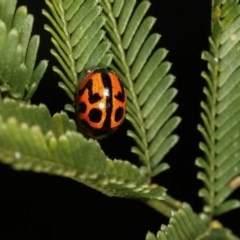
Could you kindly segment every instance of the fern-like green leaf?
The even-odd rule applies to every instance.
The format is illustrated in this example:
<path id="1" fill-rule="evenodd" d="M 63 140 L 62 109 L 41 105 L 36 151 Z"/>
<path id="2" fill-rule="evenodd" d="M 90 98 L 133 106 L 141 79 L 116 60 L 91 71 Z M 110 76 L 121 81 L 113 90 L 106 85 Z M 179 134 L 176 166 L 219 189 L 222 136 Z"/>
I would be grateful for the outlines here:
<path id="1" fill-rule="evenodd" d="M 160 230 L 155 237 L 154 234 L 153 234 L 149 232 L 146 237 L 146 240 L 176 240 L 176 239 L 180 240 L 184 240 L 203 239 L 199 237 L 204 235 L 203 234 L 208 230 L 207 224 L 201 220 L 197 214 L 193 212 L 189 205 L 185 204 L 183 204 L 183 208 L 178 210 L 178 212 L 174 213 L 170 219 L 168 226 L 162 225 Z"/>
<path id="2" fill-rule="evenodd" d="M 188 204 L 184 203 L 182 208 L 175 213 L 173 213 L 171 217 L 168 225 L 162 225 L 159 231 L 155 236 L 154 234 L 149 232 L 146 237 L 146 240 L 205 240 L 214 240 L 212 239 L 221 240 L 235 240 L 239 239 L 232 234 L 230 230 L 223 228 L 219 222 L 215 221 L 212 222 L 209 227 L 207 223 L 202 220 L 197 214 L 193 212 L 191 208 Z"/>
<path id="3" fill-rule="evenodd" d="M 7 96 L 27 101 L 31 98 L 37 87 L 47 67 L 47 61 L 43 60 L 35 67 L 36 58 L 39 45 L 39 36 L 35 35 L 31 36 L 33 21 L 33 16 L 27 13 L 26 7 L 19 7 L 16 11 L 16 0 L 0 0 L 0 30 L 1 34 L 0 39 L 0 52 L 1 56 L 0 61 L 0 90 L 3 97 Z"/>
<path id="4" fill-rule="evenodd" d="M 43 134 L 47 134 L 50 131 L 52 131 L 54 135 L 59 136 L 67 131 L 76 131 L 76 127 L 75 122 L 69 119 L 65 113 L 57 114 L 56 113 L 53 119 L 45 105 L 41 104 L 39 106 L 33 105 L 26 105 L 23 103 L 17 103 L 8 99 L 4 101 L 0 100 L 0 113 L 2 121 L 6 121 L 10 118 L 15 118 L 19 123 L 23 123 L 29 126 L 39 125 Z"/>
<path id="5" fill-rule="evenodd" d="M 135 165 L 131 164 L 127 161 L 107 159 L 96 140 L 86 140 L 82 135 L 76 132 L 76 127 L 74 121 L 70 120 L 65 113 L 61 113 L 55 114 L 52 118 L 47 108 L 43 105 L 37 106 L 20 103 L 13 101 L 6 100 L 0 102 L 0 158 L 3 163 L 9 164 L 14 168 L 20 170 L 28 170 L 58 175 L 72 178 L 108 195 L 113 196 L 143 198 L 158 199 L 162 199 L 165 193 L 165 189 L 161 187 L 154 187 L 148 184 L 148 180 Z"/>
<path id="6" fill-rule="evenodd" d="M 166 49 L 155 49 L 160 39 L 160 35 L 155 33 L 149 34 L 156 19 L 150 16 L 145 17 L 146 13 L 150 6 L 150 2 L 146 0 L 140 1 L 133 0 L 117 1 L 102 0 L 100 3 L 104 11 L 107 20 L 104 26 L 107 32 L 107 37 L 112 44 L 111 49 L 113 53 L 113 61 L 111 66 L 120 76 L 126 87 L 128 96 L 127 111 L 127 118 L 132 125 L 132 129 L 128 131 L 128 136 L 132 137 L 137 145 L 132 148 L 132 152 L 137 154 L 141 163 L 146 167 L 149 177 L 156 175 L 168 168 L 167 163 L 162 163 L 163 158 L 175 144 L 179 138 L 173 132 L 179 123 L 179 118 L 172 115 L 176 112 L 177 104 L 172 101 L 177 92 L 172 86 L 174 78 L 169 72 L 171 64 L 165 60 L 167 53 Z"/>
<path id="7" fill-rule="evenodd" d="M 54 66 L 54 71 L 58 73 L 62 80 L 58 85 L 63 88 L 70 98 L 72 102 L 75 95 L 76 89 L 81 73 L 94 68 L 99 67 L 108 66 L 111 60 L 111 55 L 109 52 L 110 45 L 108 41 L 104 40 L 104 31 L 101 29 L 105 21 L 105 20 L 101 13 L 101 8 L 98 4 L 98 0 L 79 1 L 63 0 L 45 0 L 50 11 L 43 10 L 43 14 L 47 17 L 51 24 L 52 25 L 45 25 L 45 29 L 51 33 L 52 37 L 51 39 L 54 47 L 51 51 L 61 66 Z M 68 104 L 67 109 L 69 110 L 75 111 Z"/>
<path id="8" fill-rule="evenodd" d="M 203 136 L 203 140 L 200 144 L 200 148 L 203 152 L 205 156 L 197 159 L 196 164 L 203 169 L 198 175 L 198 178 L 202 180 L 205 186 L 199 193 L 204 198 L 205 204 L 204 211 L 210 215 L 218 215 L 231 210 L 240 206 L 240 200 L 228 200 L 228 198 L 235 189 L 230 183 L 240 174 L 240 157 L 239 153 L 240 133 L 240 123 L 239 119 L 240 113 L 240 80 L 239 76 L 240 70 L 240 42 L 239 33 L 240 27 L 239 23 L 240 15 L 240 6 L 238 1 L 232 0 L 227 1 L 213 1 L 212 30 L 210 40 L 210 50 L 203 52 L 202 58 L 208 62 L 208 71 L 203 72 L 202 75 L 206 82 L 204 89 L 206 100 L 200 104 L 203 110 L 201 114 L 202 124 L 197 127 Z"/>

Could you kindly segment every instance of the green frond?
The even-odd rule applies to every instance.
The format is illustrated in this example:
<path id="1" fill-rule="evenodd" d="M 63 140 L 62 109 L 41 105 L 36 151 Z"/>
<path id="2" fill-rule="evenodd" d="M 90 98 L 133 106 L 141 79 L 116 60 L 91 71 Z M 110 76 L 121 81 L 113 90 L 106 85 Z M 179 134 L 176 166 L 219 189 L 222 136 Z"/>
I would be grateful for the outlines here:
<path id="1" fill-rule="evenodd" d="M 182 208 L 177 211 L 178 212 L 173 213 L 171 217 L 168 225 L 162 225 L 160 229 L 155 236 L 152 232 L 147 232 L 146 240 L 193 240 L 193 239 L 210 240 L 214 239 L 221 240 L 235 240 L 239 239 L 233 235 L 229 229 L 223 228 L 219 222 L 215 221 L 211 222 L 209 227 L 207 223 L 202 219 L 201 220 L 200 216 L 193 212 L 191 208 L 188 204 L 184 203 Z"/>
<path id="2" fill-rule="evenodd" d="M 174 239 L 182 240 L 203 239 L 205 238 L 200 238 L 207 229 L 207 225 L 201 220 L 197 214 L 193 212 L 189 205 L 185 204 L 183 204 L 183 208 L 178 210 L 178 212 L 172 214 L 168 226 L 162 225 L 158 233 L 155 235 L 149 232 L 146 237 L 146 240 L 176 240 Z"/>
<path id="3" fill-rule="evenodd" d="M 70 120 L 64 112 L 55 114 L 52 118 L 47 108 L 43 105 L 36 106 L 34 105 L 28 105 L 5 99 L 5 101 L 0 101 L 0 160 L 18 170 L 28 170 L 68 177 L 80 182 L 106 194 L 112 196 L 156 199 L 161 200 L 165 193 L 165 188 L 148 185 L 148 180 L 135 165 L 130 164 L 128 161 L 118 160 L 109 160 L 105 155 L 97 141 L 85 139 L 82 135 L 76 132 L 76 126 L 74 121 Z"/>
<path id="4" fill-rule="evenodd" d="M 127 118 L 131 124 L 133 129 L 128 131 L 128 136 L 134 139 L 136 144 L 131 151 L 137 154 L 141 163 L 147 167 L 149 178 L 156 175 L 168 168 L 167 164 L 162 162 L 163 158 L 176 143 L 179 138 L 173 132 L 179 124 L 180 119 L 174 116 L 178 104 L 172 103 L 177 91 L 171 86 L 175 78 L 169 72 L 171 64 L 165 60 L 167 53 L 165 49 L 157 48 L 160 39 L 160 35 L 156 33 L 151 33 L 151 31 L 156 19 L 151 16 L 145 16 L 150 6 L 150 2 L 146 0 L 138 1 L 134 0 L 116 1 L 104 0 L 100 2 L 106 17 L 106 22 L 104 26 L 107 32 L 106 36 L 112 44 L 111 49 L 113 53 L 113 61 L 110 66 L 118 73 L 124 84 L 127 90 L 128 97 L 127 110 Z"/>
<path id="5" fill-rule="evenodd" d="M 65 113 L 56 114 L 54 118 L 51 117 L 50 113 L 44 104 L 40 104 L 39 106 L 33 105 L 26 105 L 23 103 L 18 103 L 12 100 L 7 99 L 4 101 L 0 100 L 0 110 L 2 121 L 6 121 L 10 118 L 15 118 L 19 123 L 23 123 L 29 126 L 39 125 L 43 134 L 47 134 L 51 130 L 57 136 L 59 136 L 67 131 L 76 131 L 75 121 L 69 119 Z M 59 119 L 59 115 L 61 115 L 61 121 L 57 119 Z"/>
<path id="6" fill-rule="evenodd" d="M 57 59 L 59 66 L 54 66 L 53 69 L 61 78 L 59 85 L 67 94 L 70 97 L 71 103 L 73 102 L 77 85 L 80 79 L 81 73 L 99 67 L 108 66 L 111 61 L 111 55 L 109 51 L 110 43 L 105 40 L 105 34 L 102 28 L 105 22 L 105 19 L 101 13 L 102 12 L 101 8 L 98 4 L 98 0 L 79 1 L 59 0 L 46 0 L 46 4 L 48 7 L 48 11 L 43 9 L 43 14 L 46 16 L 50 23 L 50 25 L 45 25 L 45 29 L 51 33 L 52 37 L 53 48 L 51 51 L 52 55 Z M 70 109 L 68 104 L 68 109 Z"/>
<path id="7" fill-rule="evenodd" d="M 1 56 L 0 63 L 0 89 L 2 97 L 10 97 L 27 101 L 32 97 L 47 67 L 47 61 L 43 60 L 35 67 L 39 42 L 39 36 L 35 35 L 31 35 L 34 17 L 27 13 L 26 7 L 19 7 L 16 11 L 16 0 L 1 0 L 0 5 L 0 30 L 1 34 L 0 39 L 0 52 Z"/>
<path id="8" fill-rule="evenodd" d="M 240 132 L 240 124 L 239 120 L 240 114 L 240 81 L 239 76 L 240 70 L 240 42 L 239 33 L 240 27 L 239 23 L 240 15 L 240 6 L 238 1 L 232 0 L 228 1 L 213 1 L 212 30 L 210 38 L 210 51 L 203 51 L 202 58 L 208 62 L 208 70 L 201 74 L 206 81 L 206 85 L 203 91 L 207 100 L 201 103 L 202 110 L 201 117 L 203 123 L 197 127 L 203 137 L 200 147 L 204 154 L 204 158 L 198 158 L 196 162 L 197 166 L 201 167 L 203 171 L 198 174 L 198 178 L 202 180 L 204 184 L 204 188 L 200 190 L 199 195 L 202 196 L 205 202 L 204 211 L 211 216 L 218 215 L 231 210 L 240 206 L 240 200 L 227 200 L 235 189 L 231 186 L 230 182 L 240 174 L 240 159 L 239 154 Z"/>

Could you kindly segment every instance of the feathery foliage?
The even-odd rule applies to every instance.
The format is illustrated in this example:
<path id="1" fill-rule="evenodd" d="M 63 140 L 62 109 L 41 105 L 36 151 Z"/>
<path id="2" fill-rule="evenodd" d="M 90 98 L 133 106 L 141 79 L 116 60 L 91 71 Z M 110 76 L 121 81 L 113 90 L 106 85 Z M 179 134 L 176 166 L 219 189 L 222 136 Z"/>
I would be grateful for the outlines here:
<path id="1" fill-rule="evenodd" d="M 39 36 L 35 35 L 31 37 L 31 33 L 33 24 L 33 16 L 27 13 L 26 7 L 19 7 L 16 11 L 16 0 L 0 0 L 0 56 L 1 54 L 0 63 L 0 86 L 1 96 L 4 97 L 8 96 L 26 101 L 30 100 L 38 85 L 47 67 L 47 60 L 42 60 L 35 69 L 35 66 L 39 44 Z"/>
<path id="2" fill-rule="evenodd" d="M 154 17 L 144 17 L 150 5 L 149 1 L 141 1 L 137 6 L 135 1 L 116 1 L 112 3 L 108 0 L 100 1 L 94 0 L 77 2 L 66 0 L 62 1 L 58 0 L 51 1 L 45 0 L 50 10 L 50 11 L 43 10 L 43 14 L 51 21 L 51 26 L 47 25 L 45 27 L 51 34 L 54 47 L 51 51 L 61 65 L 61 69 L 55 66 L 54 69 L 60 76 L 63 80 L 59 84 L 73 101 L 77 83 L 81 78 L 81 74 L 90 68 L 109 66 L 119 74 L 127 89 L 128 99 L 127 118 L 131 123 L 134 129 L 128 131 L 128 135 L 132 137 L 136 142 L 136 146 L 132 148 L 132 151 L 137 154 L 149 177 L 154 176 L 168 168 L 168 163 L 161 163 L 162 159 L 177 141 L 178 137 L 172 134 L 179 122 L 179 117 L 172 117 L 178 105 L 172 101 L 175 96 L 177 91 L 171 86 L 173 82 L 174 77 L 168 73 L 170 67 L 170 63 L 164 61 L 167 53 L 166 49 L 155 49 L 160 38 L 159 34 L 150 34 L 151 29 L 155 21 Z M 67 104 L 66 108 L 73 111 L 72 106 L 68 105 Z M 107 30 L 105 38 L 103 29 Z M 104 12 L 104 17 L 101 11 L 102 8 Z M 110 65 L 110 63 L 113 55 L 113 61 Z"/>
<path id="3" fill-rule="evenodd" d="M 43 14 L 47 17 L 51 24 L 52 25 L 45 25 L 45 29 L 51 33 L 52 37 L 51 39 L 54 47 L 51 52 L 55 57 L 60 65 L 60 67 L 54 65 L 53 70 L 58 73 L 62 80 L 58 85 L 66 92 L 70 98 L 71 102 L 73 102 L 76 90 L 76 87 L 79 81 L 82 72 L 101 66 L 108 66 L 111 60 L 111 54 L 109 53 L 110 43 L 104 39 L 104 32 L 102 29 L 105 20 L 101 13 L 101 9 L 98 5 L 98 0 L 92 0 L 85 1 L 81 0 L 77 1 L 65 0 L 46 0 L 49 11 L 43 9 Z M 73 107 L 69 103 L 65 108 L 71 111 L 74 111 Z"/>
<path id="4" fill-rule="evenodd" d="M 192 211 L 191 207 L 187 204 L 183 204 L 182 209 L 179 209 L 178 212 L 174 213 L 170 219 L 168 226 L 162 225 L 159 231 L 156 236 L 149 232 L 146 237 L 146 240 L 193 240 L 197 239 L 202 240 L 211 240 L 215 239 L 220 240 L 237 240 L 228 229 L 222 228 L 219 224 L 214 224 L 209 228 L 207 224 L 195 213 Z M 214 225 L 219 225 L 219 226 L 215 227 Z"/>
<path id="5" fill-rule="evenodd" d="M 132 152 L 137 154 L 141 163 L 145 167 L 147 176 L 152 177 L 167 169 L 169 164 L 161 162 L 163 158 L 175 144 L 179 138 L 172 133 L 179 123 L 180 118 L 173 116 L 178 105 L 172 101 L 178 91 L 171 86 L 175 78 L 168 73 L 171 65 L 165 59 L 167 52 L 165 49 L 156 49 L 160 36 L 158 33 L 150 33 L 156 18 L 150 16 L 144 17 L 150 6 L 150 2 L 146 0 L 141 1 L 131 0 L 114 1 L 104 0 L 99 2 L 104 11 L 107 20 L 104 26 L 107 32 L 106 36 L 111 43 L 111 49 L 113 53 L 113 61 L 110 66 L 119 74 L 126 87 L 128 96 L 127 109 L 127 118 L 132 125 L 132 129 L 128 131 L 128 136 L 132 137 L 137 145 L 132 148 Z"/>
<path id="6" fill-rule="evenodd" d="M 239 34 L 240 26 L 240 7 L 238 1 L 234 0 L 227 1 L 213 1 L 213 8 L 211 36 L 209 40 L 210 44 L 210 50 L 203 52 L 202 58 L 208 62 L 208 70 L 201 74 L 206 81 L 206 85 L 203 90 L 207 100 L 201 102 L 202 112 L 201 114 L 202 124 L 197 127 L 203 136 L 203 140 L 200 144 L 200 148 L 206 156 L 197 159 L 196 164 L 203 169 L 197 176 L 204 182 L 205 187 L 201 189 L 199 193 L 203 198 L 205 202 L 204 211 L 210 215 L 218 215 L 240 206 L 240 200 L 226 200 L 235 189 L 230 183 L 236 177 L 240 174 L 240 157 L 239 153 L 240 133 L 240 123 L 239 119 L 240 113 L 240 94 L 239 96 L 240 82 L 239 74 L 240 72 L 240 62 L 239 58 L 240 48 Z"/>
<path id="7" fill-rule="evenodd" d="M 43 105 L 37 106 L 10 101 L 5 98 L 0 103 L 1 122 L 0 127 L 0 143 L 1 149 L 0 158 L 2 162 L 9 164 L 15 168 L 21 170 L 29 170 L 54 174 L 69 177 L 83 183 L 111 196 L 134 197 L 143 198 L 162 199 L 166 189 L 161 187 L 149 185 L 148 179 L 141 170 L 127 161 L 119 160 L 111 160 L 107 158 L 96 141 L 92 140 L 86 140 L 81 134 L 77 133 L 75 123 L 67 117 L 66 113 L 55 114 L 52 118 L 47 108 Z M 45 26 L 53 35 L 52 40 L 56 49 L 52 51 L 61 63 L 66 63 L 66 65 L 62 65 L 63 71 L 56 67 L 54 68 L 65 80 L 69 78 L 68 82 L 63 82 L 64 89 L 68 89 L 69 95 L 72 99 L 78 79 L 77 75 L 86 67 L 87 68 L 101 61 L 101 64 L 106 64 L 110 61 L 111 57 L 107 52 L 110 45 L 107 41 L 103 39 L 104 33 L 100 28 L 104 22 L 103 16 L 100 17 L 101 9 L 94 0 L 86 1 L 69 1 L 46 1 L 51 11 L 52 16 L 46 11 L 43 12 L 49 19 L 54 27 L 56 27 L 57 32 L 53 30 L 50 26 Z M 22 35 L 27 51 L 32 51 L 26 53 L 26 58 L 32 65 L 37 53 L 37 49 L 31 41 L 31 35 L 32 21 L 28 22 L 30 28 L 24 27 L 28 34 L 26 38 L 24 30 Z M 26 9 L 22 12 L 17 11 L 15 15 L 13 10 L 0 12 L 10 12 L 11 20 L 20 28 L 27 19 Z M 90 36 L 96 29 L 96 37 L 93 33 L 92 41 L 83 48 L 83 44 L 86 44 L 86 36 Z M 39 69 L 43 69 L 43 63 L 36 71 L 39 77 Z M 16 6 L 11 2 L 12 5 L 5 4 L 4 7 L 10 7 Z M 37 74 L 33 72 L 33 79 L 35 79 Z M 6 44 L 2 40 L 1 44 Z M 81 60 L 77 57 L 81 55 Z"/>
<path id="8" fill-rule="evenodd" d="M 109 20 L 107 16 L 111 16 L 111 12 L 107 13 L 104 7 L 105 2 L 94 0 L 85 1 L 55 0 L 52 1 L 46 0 L 49 11 L 43 10 L 43 14 L 47 17 L 52 25 L 45 25 L 45 29 L 51 33 L 52 37 L 51 39 L 54 46 L 51 52 L 59 62 L 60 67 L 54 66 L 54 70 L 58 73 L 62 80 L 59 84 L 66 92 L 72 101 L 74 98 L 77 84 L 86 70 L 98 67 L 109 66 L 114 54 L 109 52 L 113 50 L 111 46 L 115 47 L 114 43 L 107 40 L 104 29 L 106 29 L 107 35 L 111 34 L 108 30 Z M 152 123 L 147 124 L 152 131 L 148 131 L 149 137 L 148 141 L 152 143 L 149 150 L 155 170 L 154 175 L 167 168 L 167 164 L 158 165 L 158 163 L 165 154 L 176 141 L 178 137 L 170 135 L 171 131 L 175 128 L 179 121 L 178 118 L 173 118 L 169 121 L 167 121 L 176 108 L 176 104 L 170 103 L 176 93 L 175 89 L 166 90 L 173 80 L 172 76 L 168 75 L 164 78 L 170 67 L 170 63 L 165 63 L 160 66 L 160 62 L 166 56 L 166 51 L 161 49 L 149 59 L 149 65 L 144 71 L 148 71 L 154 75 L 155 83 L 152 84 L 150 92 L 157 86 L 158 88 L 162 87 L 165 98 L 161 98 L 161 93 L 155 92 L 155 94 L 160 96 L 162 104 L 156 103 L 155 112 L 161 108 L 162 117 L 158 116 L 154 116 L 160 119 L 159 125 L 155 124 L 156 132 Z M 149 47 L 153 49 L 159 38 L 157 34 L 153 37 L 153 42 L 143 46 L 144 50 Z M 146 2 L 139 10 L 141 14 L 147 10 L 150 2 Z M 158 80 L 155 76 L 161 72 L 164 79 L 161 84 L 157 84 Z M 138 134 L 138 138 L 133 138 L 141 145 L 140 140 L 147 138 L 146 134 L 143 139 Z M 135 69 L 140 69 L 143 63 L 134 63 Z M 143 94 L 141 99 L 144 104 L 148 96 Z M 143 154 L 147 154 L 148 150 L 146 145 L 144 151 L 140 154 L 140 158 Z M 65 109 L 73 110 L 70 104 Z M 154 135 L 158 136 L 157 141 L 153 141 Z M 163 130 L 159 133 L 159 128 L 156 127 L 160 125 Z M 150 58 L 152 50 L 146 55 Z M 105 14 L 102 14 L 102 7 L 104 8 Z M 142 114 L 139 108 L 137 114 Z M 124 41 L 129 40 L 126 35 Z M 136 21 L 141 21 L 136 18 L 132 24 Z M 148 80 L 146 76 L 142 81 Z M 142 113 L 147 116 L 149 112 Z M 141 29 L 138 34 L 143 34 Z M 141 148 L 135 148 L 137 152 Z M 149 167 L 149 161 L 145 159 Z M 139 131 L 139 124 L 137 128 L 136 131 Z M 148 108 L 145 104 L 141 106 Z M 118 72 L 118 68 L 113 68 Z M 147 103 L 152 105 L 152 101 Z M 142 173 L 145 171 L 137 170 Z M 125 9 L 130 7 L 126 5 Z M 157 66 L 154 65 L 157 60 Z M 140 54 L 145 54 L 145 51 Z M 168 140 L 164 141 L 165 137 Z M 122 18 L 126 20 L 129 18 Z M 153 22 L 152 17 L 150 21 Z"/>
<path id="9" fill-rule="evenodd" d="M 21 104 L 14 101 L 6 100 L 0 102 L 0 110 L 1 114 L 0 125 L 0 158 L 4 163 L 9 164 L 16 169 L 21 170 L 29 170 L 53 174 L 72 178 L 104 193 L 112 196 L 162 199 L 165 189 L 160 187 L 152 187 L 147 184 L 147 179 L 137 168 L 126 161 L 116 160 L 111 160 L 106 157 L 96 140 L 87 140 L 76 132 L 75 123 L 67 117 L 66 113 L 55 114 L 52 118 L 47 108 L 43 105 L 38 106 Z"/>
<path id="10" fill-rule="evenodd" d="M 240 164 L 238 147 L 240 140 L 240 127 L 239 123 L 240 109 L 239 50 L 240 8 L 238 0 L 213 0 L 212 26 L 210 40 L 210 50 L 203 52 L 202 58 L 208 62 L 208 70 L 201 74 L 207 83 L 204 88 L 205 100 L 201 102 L 202 111 L 201 115 L 202 123 L 197 126 L 203 137 L 199 147 L 205 155 L 196 159 L 196 165 L 202 168 L 197 177 L 205 184 L 198 194 L 203 197 L 205 204 L 202 215 L 195 214 L 188 204 L 181 203 L 165 194 L 165 188 L 152 184 L 150 179 L 168 168 L 168 164 L 163 162 L 163 158 L 178 141 L 178 137 L 173 133 L 181 120 L 175 114 L 178 105 L 173 101 L 178 91 L 173 87 L 174 77 L 169 73 L 171 64 L 165 60 L 168 51 L 158 47 L 160 35 L 151 31 L 156 18 L 146 15 L 150 5 L 149 0 L 45 0 L 48 10 L 42 10 L 49 22 L 44 28 L 52 35 L 53 48 L 51 52 L 60 65 L 52 67 L 62 80 L 58 84 L 70 98 L 70 103 L 65 106 L 66 110 L 74 111 L 72 105 L 77 85 L 87 70 L 102 67 L 109 67 L 118 73 L 126 88 L 128 97 L 127 110 L 127 118 L 132 127 L 127 134 L 136 142 L 131 151 L 139 156 L 140 168 L 124 160 L 110 159 L 105 155 L 97 141 L 84 138 L 77 130 L 76 123 L 63 112 L 51 116 L 46 106 L 42 104 L 38 106 L 23 102 L 19 103 L 11 98 L 29 101 L 47 67 L 47 61 L 41 61 L 35 69 L 35 65 L 40 37 L 31 35 L 33 23 L 33 16 L 28 14 L 26 7 L 20 7 L 16 10 L 16 0 L 0 0 L 0 92 L 0 160 L 16 169 L 47 173 L 67 177 L 82 183 L 110 196 L 137 198 L 163 212 L 172 213 L 168 226 L 163 225 L 155 237 L 152 233 L 147 233 L 146 240 L 205 239 L 236 239 L 231 232 L 212 220 L 213 216 L 229 211 L 240 206 L 240 200 L 227 200 L 232 192 L 239 186 Z"/>

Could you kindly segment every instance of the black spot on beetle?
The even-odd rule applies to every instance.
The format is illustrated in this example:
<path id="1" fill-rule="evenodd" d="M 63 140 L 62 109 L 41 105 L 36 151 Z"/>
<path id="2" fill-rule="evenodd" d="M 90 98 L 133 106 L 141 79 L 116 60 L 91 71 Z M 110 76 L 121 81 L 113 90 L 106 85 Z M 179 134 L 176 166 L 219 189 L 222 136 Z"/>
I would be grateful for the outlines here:
<path id="1" fill-rule="evenodd" d="M 80 89 L 78 92 L 78 96 L 82 96 L 86 89 L 88 90 L 88 97 L 89 103 L 93 104 L 94 103 L 99 102 L 97 101 L 101 100 L 101 95 L 100 97 L 99 93 L 93 93 L 92 88 L 93 84 L 93 80 L 91 79 L 89 79 L 89 80 L 84 87 L 85 88 Z"/>
<path id="2" fill-rule="evenodd" d="M 120 121 L 123 117 L 124 113 L 124 111 L 122 107 L 118 107 L 120 108 L 117 108 L 115 115 L 115 120 L 116 122 Z"/>
<path id="3" fill-rule="evenodd" d="M 102 117 L 102 112 L 98 109 L 95 108 L 91 109 L 89 113 L 89 117 L 90 121 L 95 122 L 93 123 L 97 123 L 100 122 Z"/>
<path id="4" fill-rule="evenodd" d="M 92 104 L 97 102 L 101 100 L 101 96 L 97 93 L 92 94 L 91 92 L 89 95 L 89 102 Z"/>

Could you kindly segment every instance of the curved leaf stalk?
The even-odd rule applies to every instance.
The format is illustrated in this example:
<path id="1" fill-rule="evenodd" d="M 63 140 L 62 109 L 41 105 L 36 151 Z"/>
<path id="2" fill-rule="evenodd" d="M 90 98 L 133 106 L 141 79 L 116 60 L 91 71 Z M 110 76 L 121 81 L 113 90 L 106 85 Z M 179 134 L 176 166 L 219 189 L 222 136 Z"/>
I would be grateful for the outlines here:
<path id="1" fill-rule="evenodd" d="M 171 64 L 163 60 L 168 52 L 164 49 L 159 49 L 155 50 L 156 45 L 160 37 L 158 34 L 148 35 L 155 21 L 153 17 L 145 17 L 146 12 L 150 6 L 150 2 L 145 0 L 139 2 L 138 6 L 136 0 L 125 0 L 117 1 L 103 0 L 99 2 L 106 16 L 106 21 L 104 26 L 106 30 L 106 36 L 111 43 L 111 49 L 113 53 L 113 60 L 111 67 L 118 73 L 124 84 L 127 90 L 128 97 L 127 110 L 127 118 L 132 125 L 133 130 L 128 130 L 128 135 L 134 139 L 137 144 L 131 150 L 138 155 L 143 171 L 150 183 L 152 177 L 167 169 L 169 165 L 160 162 L 164 156 L 177 141 L 178 137 L 171 134 L 181 120 L 177 117 L 171 117 L 175 111 L 177 106 L 172 100 L 176 94 L 176 90 L 170 87 L 173 82 L 174 77 L 168 73 Z M 147 204 L 168 217 L 171 212 L 177 210 L 181 205 L 181 203 L 167 195 L 161 203 L 154 201 L 143 201 Z"/>
<path id="2" fill-rule="evenodd" d="M 211 35 L 209 39 L 210 47 L 210 51 L 203 51 L 202 58 L 208 62 L 208 71 L 201 74 L 206 81 L 206 85 L 203 90 L 206 100 L 200 103 L 203 111 L 201 112 L 202 123 L 197 127 L 203 136 L 203 140 L 200 144 L 200 148 L 204 154 L 204 158 L 200 157 L 196 160 L 196 164 L 204 170 L 198 173 L 198 178 L 202 180 L 205 186 L 200 190 L 199 194 L 205 201 L 204 211 L 211 219 L 214 215 L 218 215 L 231 210 L 240 206 L 240 201 L 236 200 L 226 200 L 234 190 L 231 186 L 231 181 L 240 174 L 240 166 L 239 150 L 238 146 L 240 141 L 240 122 L 237 120 L 240 113 L 240 97 L 239 93 L 240 83 L 239 77 L 240 61 L 239 55 L 240 47 L 240 40 L 238 36 L 240 13 L 240 6 L 237 1 L 233 0 L 227 1 L 221 1 L 213 1 L 212 22 Z"/>
<path id="3" fill-rule="evenodd" d="M 78 80 L 77 73 L 75 65 L 76 63 L 73 57 L 73 48 L 71 42 L 70 33 L 68 29 L 68 22 L 66 18 L 66 9 L 64 8 L 63 1 L 55 1 L 45 0 L 46 4 L 50 11 L 49 13 L 45 10 L 42 11 L 43 13 L 48 19 L 53 26 L 45 25 L 44 27 L 52 36 L 51 40 L 56 49 L 51 49 L 52 54 L 59 62 L 63 69 L 63 70 L 56 66 L 54 66 L 53 70 L 58 73 L 61 78 L 63 79 L 65 84 L 60 84 L 61 87 L 66 90 L 72 101 L 75 93 L 75 88 L 77 84 Z"/>
<path id="4" fill-rule="evenodd" d="M 113 14 L 113 10 L 111 4 L 109 0 L 101 1 L 103 9 L 104 9 L 107 16 L 107 21 L 105 25 L 106 29 L 109 34 L 110 41 L 114 42 L 113 43 L 111 48 L 114 53 L 113 58 L 114 63 L 111 67 L 119 73 L 127 89 L 128 95 L 128 101 L 132 101 L 127 104 L 129 109 L 129 105 L 134 108 L 136 113 L 135 118 L 137 118 L 137 122 L 140 127 L 139 131 L 140 131 L 139 135 L 144 136 L 141 140 L 141 144 L 143 148 L 143 152 L 144 156 L 139 159 L 143 161 L 142 164 L 147 167 L 147 171 L 150 175 L 151 170 L 150 159 L 148 148 L 148 144 L 146 138 L 146 131 L 144 127 L 144 122 L 143 118 L 136 94 L 134 89 L 134 85 L 131 74 L 131 70 L 127 62 L 125 50 L 122 44 L 122 37 L 119 32 L 117 24 L 116 18 Z M 132 122 L 136 122 L 129 116 L 127 118 Z M 135 134 L 132 131 L 130 134 L 131 135 Z"/>
<path id="5" fill-rule="evenodd" d="M 173 198 L 168 195 L 166 195 L 163 201 L 160 201 L 152 199 L 148 199 L 143 201 L 145 204 L 157 211 L 165 216 L 169 218 L 171 217 L 173 212 L 176 211 L 178 211 L 181 207 L 182 209 L 183 203 Z"/>
<path id="6" fill-rule="evenodd" d="M 160 162 L 164 156 L 177 141 L 178 137 L 171 134 L 179 122 L 179 118 L 170 116 L 175 112 L 177 105 L 171 101 L 176 94 L 176 90 L 170 87 L 174 78 L 168 74 L 170 67 L 168 62 L 163 61 L 167 53 L 165 49 L 154 49 L 160 37 L 158 34 L 148 35 L 155 21 L 153 17 L 144 17 L 150 5 L 149 1 L 140 1 L 138 6 L 136 0 L 124 1 L 114 1 L 104 0 L 99 2 L 104 11 L 107 20 L 104 26 L 107 32 L 107 36 L 112 44 L 111 49 L 113 53 L 113 61 L 111 66 L 120 76 L 127 90 L 128 97 L 127 110 L 127 118 L 132 125 L 133 130 L 128 130 L 128 135 L 135 140 L 136 144 L 131 151 L 138 155 L 141 164 L 150 182 L 152 177 L 167 169 L 169 165 Z"/>

